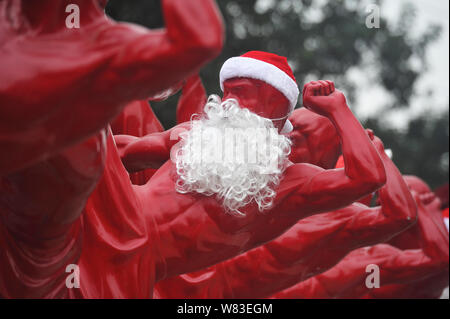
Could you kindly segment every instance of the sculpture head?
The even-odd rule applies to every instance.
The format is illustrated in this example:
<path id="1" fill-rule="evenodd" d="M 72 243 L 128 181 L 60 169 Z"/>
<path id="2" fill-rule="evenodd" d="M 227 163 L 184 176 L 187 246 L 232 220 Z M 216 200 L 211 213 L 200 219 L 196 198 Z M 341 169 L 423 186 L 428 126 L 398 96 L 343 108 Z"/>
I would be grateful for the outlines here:
<path id="1" fill-rule="evenodd" d="M 274 54 L 257 51 L 251 51 L 239 57 L 235 57 L 228 60 L 224 64 L 220 73 L 220 79 L 221 87 L 224 93 L 223 100 L 236 99 L 242 107 L 246 108 L 258 115 L 271 120 L 276 128 L 281 132 L 288 133 L 292 130 L 292 124 L 287 120 L 298 102 L 299 90 L 295 78 L 286 58 Z"/>

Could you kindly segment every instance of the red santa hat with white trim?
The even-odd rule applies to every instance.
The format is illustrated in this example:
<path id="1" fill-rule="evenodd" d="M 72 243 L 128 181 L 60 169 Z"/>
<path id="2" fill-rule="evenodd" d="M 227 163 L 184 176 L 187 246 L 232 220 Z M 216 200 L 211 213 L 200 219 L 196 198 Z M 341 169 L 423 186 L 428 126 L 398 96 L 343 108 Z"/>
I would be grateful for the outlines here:
<path id="1" fill-rule="evenodd" d="M 251 51 L 241 56 L 230 58 L 224 64 L 220 72 L 220 81 L 221 89 L 224 89 L 223 83 L 228 79 L 237 78 L 249 78 L 264 81 L 279 91 L 289 100 L 292 112 L 297 104 L 300 92 L 294 75 L 292 70 L 288 63 L 287 58 L 279 56 L 275 54 L 259 51 Z M 281 133 L 289 133 L 294 128 L 288 119 Z"/>

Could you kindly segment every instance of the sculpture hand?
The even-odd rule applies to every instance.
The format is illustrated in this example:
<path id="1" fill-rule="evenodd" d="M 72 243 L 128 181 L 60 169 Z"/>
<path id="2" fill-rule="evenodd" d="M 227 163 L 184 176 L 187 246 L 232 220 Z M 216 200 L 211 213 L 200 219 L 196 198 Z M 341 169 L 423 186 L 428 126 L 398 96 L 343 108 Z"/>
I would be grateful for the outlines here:
<path id="1" fill-rule="evenodd" d="M 343 108 L 347 108 L 346 98 L 343 93 L 335 89 L 335 84 L 331 81 L 315 81 L 308 83 L 304 86 L 303 95 L 303 105 L 308 109 L 318 114 L 328 117 L 330 114 Z"/>

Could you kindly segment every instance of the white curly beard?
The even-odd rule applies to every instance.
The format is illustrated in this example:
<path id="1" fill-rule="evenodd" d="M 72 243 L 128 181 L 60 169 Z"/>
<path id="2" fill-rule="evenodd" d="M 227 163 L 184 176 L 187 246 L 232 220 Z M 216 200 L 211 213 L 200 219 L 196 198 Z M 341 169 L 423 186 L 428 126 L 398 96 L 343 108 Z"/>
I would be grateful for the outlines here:
<path id="1" fill-rule="evenodd" d="M 281 179 L 288 162 L 287 158 L 291 150 L 291 142 L 287 137 L 278 133 L 271 120 L 259 116 L 239 106 L 238 101 L 232 99 L 222 102 L 218 96 L 210 96 L 204 110 L 206 115 L 191 120 L 191 130 L 181 134 L 181 139 L 175 154 L 175 161 L 178 177 L 175 189 L 180 193 L 190 193 L 195 192 L 209 196 L 216 195 L 221 200 L 226 211 L 234 214 L 243 215 L 239 209 L 254 201 L 261 211 L 271 208 L 276 194 L 275 190 Z"/>

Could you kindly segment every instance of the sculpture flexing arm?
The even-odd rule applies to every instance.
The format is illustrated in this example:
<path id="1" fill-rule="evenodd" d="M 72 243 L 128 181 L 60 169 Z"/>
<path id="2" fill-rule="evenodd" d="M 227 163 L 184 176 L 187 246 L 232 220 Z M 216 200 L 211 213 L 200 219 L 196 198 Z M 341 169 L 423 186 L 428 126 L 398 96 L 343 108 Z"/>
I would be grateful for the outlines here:
<path id="1" fill-rule="evenodd" d="M 154 133 L 140 138 L 127 135 L 117 135 L 114 137 L 116 141 L 122 162 L 129 173 L 133 173 L 145 170 L 151 168 L 156 169 L 160 167 L 168 160 L 169 161 L 172 148 L 179 140 L 180 134 L 189 129 L 190 125 L 189 123 L 184 123 L 164 132 Z"/>
<path id="2" fill-rule="evenodd" d="M 382 160 L 386 170 L 387 178 L 385 186 L 378 190 L 378 201 L 381 205 L 376 207 L 363 209 L 364 205 L 354 204 L 362 208 L 360 213 L 356 214 L 346 226 L 345 235 L 343 234 L 344 243 L 348 242 L 349 237 L 357 238 L 362 243 L 359 247 L 371 245 L 389 240 L 417 222 L 417 206 L 408 186 L 405 182 L 401 173 L 386 153 L 382 141 L 369 130 L 369 134 Z M 336 241 L 335 245 L 340 245 Z"/>
<path id="3" fill-rule="evenodd" d="M 153 214 L 160 236 L 164 263 L 160 264 L 162 278 L 198 270 L 233 257 L 239 254 L 264 244 L 278 237 L 300 220 L 312 215 L 340 208 L 350 204 L 361 197 L 374 191 L 385 183 L 385 170 L 380 157 L 366 133 L 350 111 L 340 110 L 347 105 L 332 106 L 343 96 L 336 94 L 338 100 L 332 99 L 331 107 L 340 111 L 333 111 L 337 129 L 342 139 L 347 160 L 354 165 L 347 169 L 348 177 L 343 170 L 332 170 L 324 171 L 317 167 L 305 164 L 291 165 L 285 172 L 279 187 L 270 213 L 261 214 L 255 206 L 245 206 L 245 216 L 237 217 L 227 214 L 219 201 L 214 196 L 206 197 L 201 195 L 176 193 L 175 185 L 177 172 L 171 163 L 166 163 L 147 185 L 142 196 L 147 200 L 156 196 L 161 203 L 157 210 L 153 209 Z M 322 198 L 318 193 L 322 191 Z"/>
<path id="4" fill-rule="evenodd" d="M 334 169 L 339 157 L 342 153 L 340 139 L 333 124 L 328 118 L 319 115 L 303 107 L 298 109 L 294 110 L 289 119 L 293 126 L 293 130 L 288 136 L 292 143 L 292 148 L 289 160 L 294 163 L 309 163 L 325 169 Z"/>
<path id="5" fill-rule="evenodd" d="M 335 90 L 333 82 L 328 81 L 318 81 L 305 85 L 303 96 L 304 106 L 318 114 L 328 117 L 334 125 L 341 139 L 344 161 L 346 165 L 344 169 L 326 170 L 307 164 L 298 164 L 287 168 L 287 183 L 291 184 L 292 188 L 279 190 L 279 196 L 285 200 L 281 206 L 284 211 L 291 212 L 295 211 L 295 207 L 303 206 L 305 211 L 309 209 L 315 210 L 319 207 L 324 211 L 329 211 L 341 208 L 351 204 L 366 195 L 375 191 L 386 183 L 386 172 L 382 161 L 377 151 L 364 130 L 347 105 L 345 97 L 340 91 Z M 295 178 L 299 175 L 303 178 Z"/>
<path id="6" fill-rule="evenodd" d="M 293 111 L 289 119 L 293 125 L 293 131 L 288 135 L 292 143 L 292 150 L 289 159 L 294 163 L 309 163 L 327 169 L 334 168 L 337 161 L 341 153 L 341 148 L 340 141 L 335 128 L 330 120 L 311 111 L 305 108 L 300 108 Z M 207 100 L 207 95 L 201 79 L 199 75 L 195 75 L 188 79 L 184 85 L 182 90 L 182 94 L 178 102 L 177 109 L 177 123 L 180 124 L 191 120 L 192 115 L 202 113 Z"/>
<path id="7" fill-rule="evenodd" d="M 312 216 L 301 221 L 282 236 L 264 246 L 225 262 L 224 269 L 235 298 L 265 297 L 326 270 L 333 266 L 347 254 L 355 249 L 387 241 L 416 222 L 417 208 L 413 198 L 399 171 L 385 153 L 382 142 L 376 137 L 372 137 L 386 167 L 387 183 L 379 191 L 381 206 L 371 208 L 358 203 L 334 212 Z"/>
<path id="8" fill-rule="evenodd" d="M 181 298 L 185 297 L 194 298 L 205 297 L 205 286 L 223 286 L 221 298 L 260 298 L 267 297 L 279 291 L 322 272 L 332 267 L 342 259 L 348 253 L 355 249 L 388 240 L 414 223 L 417 209 L 414 201 L 400 173 L 390 159 L 385 155 L 382 142 L 376 137 L 372 136 L 374 142 L 386 168 L 387 184 L 379 191 L 381 206 L 372 208 L 357 203 L 337 211 L 309 217 L 301 221 L 280 237 L 258 248 L 215 266 L 213 276 L 213 269 L 208 270 L 209 276 L 202 280 L 189 280 L 189 275 L 159 283 L 159 289 L 166 292 L 176 290 L 182 292 L 189 291 L 191 295 L 181 296 L 174 292 L 175 296 Z M 211 294 L 218 293 L 208 289 Z"/>
<path id="9" fill-rule="evenodd" d="M 162 6 L 167 29 L 154 31 L 127 24 L 119 24 L 107 19 L 96 1 L 75 1 L 61 0 L 50 10 L 46 10 L 54 1 L 43 0 L 37 8 L 31 1 L 10 0 L 16 7 L 1 2 L 0 26 L 4 32 L 0 57 L 2 68 L 0 94 L 0 148 L 7 150 L 0 158 L 0 175 L 23 168 L 54 154 L 63 148 L 85 139 L 107 125 L 130 101 L 147 98 L 157 95 L 197 72 L 200 67 L 219 53 L 222 47 L 223 37 L 222 20 L 213 0 L 184 1 L 180 0 L 164 0 Z M 83 18 L 79 29 L 67 29 L 61 16 L 66 17 L 65 6 L 70 3 L 79 5 Z M 26 27 L 15 30 L 5 17 L 15 14 L 14 20 L 23 22 Z"/>

